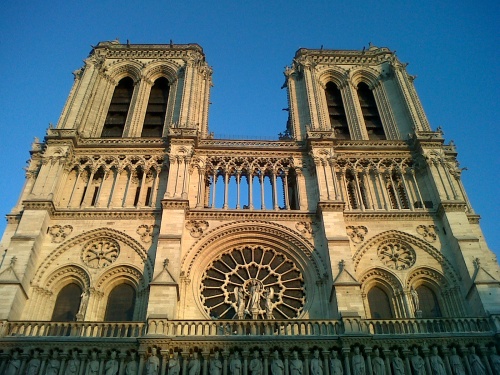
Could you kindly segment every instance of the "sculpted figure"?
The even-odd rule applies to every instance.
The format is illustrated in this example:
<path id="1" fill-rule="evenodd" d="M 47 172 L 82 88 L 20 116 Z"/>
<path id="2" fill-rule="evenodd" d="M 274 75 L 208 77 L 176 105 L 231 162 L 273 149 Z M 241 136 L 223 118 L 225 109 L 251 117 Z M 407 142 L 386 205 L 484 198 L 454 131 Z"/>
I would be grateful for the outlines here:
<path id="1" fill-rule="evenodd" d="M 323 363 L 319 356 L 319 350 L 315 349 L 313 353 L 313 357 L 311 360 L 310 369 L 311 367 L 311 375 L 323 375 Z"/>
<path id="2" fill-rule="evenodd" d="M 262 362 L 260 358 L 259 352 L 258 350 L 254 350 L 253 355 L 253 357 L 249 364 L 249 368 L 251 375 L 262 375 L 263 371 L 263 366 Z"/>
<path id="3" fill-rule="evenodd" d="M 434 347 L 433 345 L 431 354 L 429 358 L 429 359 L 432 375 L 446 375 L 445 366 L 443 361 L 439 355 L 438 353 L 438 349 L 435 345 Z"/>
<path id="4" fill-rule="evenodd" d="M 151 354 L 147 360 L 146 365 L 146 374 L 149 375 L 158 375 L 160 366 L 160 362 L 158 357 L 157 354 L 157 350 L 154 346 L 151 350 Z"/>
<path id="5" fill-rule="evenodd" d="M 353 375 L 365 375 L 366 371 L 364 357 L 360 354 L 360 350 L 359 346 L 355 346 L 354 349 L 354 354 L 352 357 L 352 369 Z"/>
<path id="6" fill-rule="evenodd" d="M 220 359 L 219 358 L 219 353 L 217 350 L 214 354 L 214 358 L 210 361 L 210 366 L 209 371 L 210 375 L 221 375 L 222 373 L 222 363 Z"/>
<path id="7" fill-rule="evenodd" d="M 292 358 L 290 361 L 289 365 L 289 369 L 290 375 L 302 375 L 303 373 L 303 363 L 298 357 L 298 352 L 293 350 L 292 354 Z"/>
<path id="8" fill-rule="evenodd" d="M 394 375 L 403 375 L 405 374 L 403 361 L 399 356 L 399 352 L 397 348 L 396 347 L 393 351 L 394 356 L 392 360 L 392 364 Z"/>
<path id="9" fill-rule="evenodd" d="M 271 287 L 269 287 L 264 289 L 263 295 L 265 302 L 265 307 L 266 319 L 271 319 L 273 318 L 272 311 L 272 300 L 274 296 L 274 289 Z"/>
<path id="10" fill-rule="evenodd" d="M 491 364 L 492 369 L 495 375 L 500 375 L 500 356 L 498 355 L 497 348 L 494 346 L 492 346 L 490 350 L 491 350 L 490 358 Z"/>
<path id="11" fill-rule="evenodd" d="M 188 367 L 188 371 L 189 375 L 199 375 L 200 373 L 201 365 L 200 360 L 198 357 L 198 353 L 194 351 L 193 356 L 189 362 Z"/>
<path id="12" fill-rule="evenodd" d="M 255 315 L 260 310 L 260 306 L 259 302 L 260 302 L 261 293 L 260 286 L 257 281 L 253 280 L 251 284 L 249 289 L 250 293 L 249 310 L 252 314 L 253 315 Z"/>
<path id="13" fill-rule="evenodd" d="M 410 359 L 411 366 L 415 375 L 426 375 L 425 370 L 425 364 L 424 359 L 419 355 L 418 348 L 413 346 L 412 355 Z"/>
<path id="14" fill-rule="evenodd" d="M 234 292 L 235 299 L 236 303 L 236 307 L 238 319 L 244 319 L 245 311 L 245 300 L 244 296 L 243 287 L 235 287 Z"/>
<path id="15" fill-rule="evenodd" d="M 372 359 L 372 366 L 373 374 L 376 375 L 385 375 L 385 365 L 384 361 L 380 356 L 380 352 L 378 348 L 377 347 L 374 351 L 374 356 Z"/>
<path id="16" fill-rule="evenodd" d="M 125 375 L 137 375 L 138 365 L 136 359 L 136 353 L 135 351 L 131 351 L 130 354 L 130 359 L 126 365 L 125 368 Z"/>
<path id="17" fill-rule="evenodd" d="M 273 358 L 271 362 L 271 371 L 272 375 L 283 375 L 284 373 L 284 366 L 283 361 L 279 358 L 279 353 L 276 349 L 273 354 Z"/>
<path id="18" fill-rule="evenodd" d="M 484 366 L 476 352 L 475 346 L 471 345 L 473 346 L 470 346 L 469 362 L 472 374 L 475 375 L 484 375 L 486 374 L 485 370 L 485 366 Z"/>
<path id="19" fill-rule="evenodd" d="M 106 362 L 105 369 L 105 374 L 108 375 L 116 375 L 118 372 L 119 367 L 119 363 L 116 358 L 117 353 L 115 352 L 117 351 L 112 351 L 110 357 L 110 359 Z"/>
<path id="20" fill-rule="evenodd" d="M 78 358 L 78 351 L 76 350 L 72 350 L 71 354 L 71 358 L 67 361 L 67 367 L 66 365 L 65 375 L 78 375 L 80 365 L 80 361 Z"/>
<path id="21" fill-rule="evenodd" d="M 174 352 L 172 358 L 170 358 L 168 365 L 168 375 L 179 375 L 180 371 L 180 364 L 178 352 Z"/>
<path id="22" fill-rule="evenodd" d="M 17 350 L 15 350 L 12 354 L 11 358 L 7 364 L 4 374 L 7 375 L 18 375 L 18 373 L 20 369 L 21 364 L 21 360 L 19 358 L 19 354 Z"/>
<path id="23" fill-rule="evenodd" d="M 336 350 L 332 350 L 331 355 L 330 363 L 331 375 L 343 375 L 343 369 L 341 360 L 338 359 L 338 353 Z"/>
<path id="24" fill-rule="evenodd" d="M 419 297 L 417 291 L 412 287 L 411 286 L 410 292 L 414 306 L 415 311 L 419 311 L 420 310 L 419 301 Z"/>
<path id="25" fill-rule="evenodd" d="M 28 375 L 37 375 L 40 368 L 41 362 L 39 358 L 39 352 L 36 348 L 33 352 L 33 355 L 27 365 L 25 374 Z"/>
<path id="26" fill-rule="evenodd" d="M 451 350 L 451 354 L 449 358 L 450 365 L 453 375 L 465 375 L 465 369 L 463 365 L 462 361 L 460 357 L 457 353 L 457 351 L 456 347 L 452 347 Z"/>
<path id="27" fill-rule="evenodd" d="M 54 349 L 52 355 L 52 356 L 47 362 L 46 368 L 45 375 L 58 375 L 61 364 L 59 359 L 58 358 L 59 353 L 57 349 Z"/>
<path id="28" fill-rule="evenodd" d="M 87 307 L 90 294 L 88 290 L 85 290 L 81 295 L 81 299 L 79 309 L 76 315 L 78 319 L 79 320 L 83 320 Z"/>
<path id="29" fill-rule="evenodd" d="M 97 353 L 95 350 L 91 352 L 91 357 L 87 365 L 87 368 L 86 375 L 97 375 L 99 372 L 99 362 L 97 358 Z"/>
<path id="30" fill-rule="evenodd" d="M 239 357 L 239 352 L 237 351 L 235 351 L 232 359 L 230 363 L 230 371 L 232 375 L 241 375 L 242 373 L 242 365 L 241 361 Z"/>

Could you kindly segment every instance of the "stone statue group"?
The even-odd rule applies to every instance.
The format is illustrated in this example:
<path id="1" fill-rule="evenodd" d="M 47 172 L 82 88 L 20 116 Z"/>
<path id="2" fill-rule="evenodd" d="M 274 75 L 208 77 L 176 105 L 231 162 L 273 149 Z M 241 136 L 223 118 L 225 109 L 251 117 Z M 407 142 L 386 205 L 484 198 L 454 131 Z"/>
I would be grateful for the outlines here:
<path id="1" fill-rule="evenodd" d="M 274 291 L 273 287 L 264 287 L 258 280 L 252 280 L 249 285 L 248 293 L 245 292 L 244 287 L 235 287 L 233 292 L 234 296 L 234 302 L 236 313 L 236 317 L 239 319 L 244 319 L 246 315 L 252 316 L 252 319 L 257 319 L 260 315 L 265 314 L 265 319 L 272 319 Z M 261 309 L 261 300 L 264 300 L 264 310 Z M 248 294 L 248 300 L 246 297 Z"/>
<path id="2" fill-rule="evenodd" d="M 327 352 L 317 348 L 306 351 L 296 348 L 285 354 L 282 350 L 276 349 L 266 352 L 256 348 L 246 352 L 242 359 L 242 352 L 236 349 L 228 353 L 216 350 L 211 354 L 202 355 L 195 351 L 190 354 L 177 352 L 160 354 L 156 347 L 150 348 L 139 360 L 135 350 L 120 353 L 114 349 L 104 353 L 94 349 L 88 355 L 76 349 L 62 354 L 57 348 L 44 355 L 40 349 L 33 349 L 29 355 L 23 355 L 21 349 L 12 350 L 9 358 L 0 363 L 0 374 L 7 375 L 345 375 L 496 375 L 500 375 L 500 357 L 495 346 L 491 345 L 489 355 L 479 355 L 475 345 L 469 345 L 467 353 L 461 354 L 457 346 L 451 346 L 444 355 L 436 345 L 424 350 L 414 345 L 404 358 L 401 350 L 395 346 L 390 352 L 376 346 L 369 351 L 364 349 L 359 345 L 355 345 L 349 350 L 333 349 Z"/>

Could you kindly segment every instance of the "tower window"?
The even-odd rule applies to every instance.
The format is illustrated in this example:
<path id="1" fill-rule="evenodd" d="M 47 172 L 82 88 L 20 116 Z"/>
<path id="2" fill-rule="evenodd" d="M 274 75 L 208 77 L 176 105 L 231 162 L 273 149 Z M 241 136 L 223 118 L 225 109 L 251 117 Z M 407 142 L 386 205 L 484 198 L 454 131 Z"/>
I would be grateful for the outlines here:
<path id="1" fill-rule="evenodd" d="M 161 137 L 163 130 L 169 93 L 169 85 L 167 79 L 163 77 L 156 80 L 151 90 L 145 118 L 141 136 L 144 137 Z"/>
<path id="2" fill-rule="evenodd" d="M 350 139 L 350 138 L 347 120 L 343 103 L 341 93 L 337 86 L 332 82 L 328 82 L 326 86 L 325 92 L 327 103 L 330 121 L 330 123 L 335 132 L 337 138 L 344 139 Z"/>
<path id="3" fill-rule="evenodd" d="M 392 319 L 393 315 L 391 305 L 389 298 L 385 292 L 379 287 L 375 286 L 369 291 L 367 296 L 371 314 L 371 319 Z"/>
<path id="4" fill-rule="evenodd" d="M 134 81 L 129 77 L 124 77 L 118 84 L 115 89 L 102 132 L 101 137 L 122 137 L 131 101 L 134 88 Z"/>
<path id="5" fill-rule="evenodd" d="M 366 83 L 362 82 L 358 84 L 357 92 L 367 132 L 370 140 L 381 140 L 386 139 L 380 116 L 373 93 Z"/>
<path id="6" fill-rule="evenodd" d="M 435 293 L 431 289 L 424 285 L 419 285 L 416 289 L 419 299 L 419 306 L 422 311 L 422 318 L 436 318 L 442 316 L 439 306 L 438 300 Z"/>
<path id="7" fill-rule="evenodd" d="M 125 283 L 118 285 L 113 289 L 109 295 L 107 305 L 105 317 L 104 321 L 132 321 L 135 307 L 136 293 L 135 288 L 128 284 Z"/>
<path id="8" fill-rule="evenodd" d="M 78 284 L 74 283 L 70 283 L 61 289 L 57 297 L 54 309 L 52 316 L 52 321 L 75 321 L 80 305 L 82 290 Z"/>

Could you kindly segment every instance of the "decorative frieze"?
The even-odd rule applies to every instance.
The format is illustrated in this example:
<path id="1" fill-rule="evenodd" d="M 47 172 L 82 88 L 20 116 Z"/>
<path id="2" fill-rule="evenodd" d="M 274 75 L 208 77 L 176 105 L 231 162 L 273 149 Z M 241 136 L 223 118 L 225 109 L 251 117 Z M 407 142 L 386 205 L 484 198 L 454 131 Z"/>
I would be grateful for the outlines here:
<path id="1" fill-rule="evenodd" d="M 69 225 L 63 225 L 65 226 L 58 225 L 54 225 L 50 227 L 49 226 L 48 231 L 49 235 L 52 237 L 51 242 L 54 243 L 58 243 L 63 242 L 66 238 L 66 237 L 70 235 L 73 230 L 73 226 Z"/>

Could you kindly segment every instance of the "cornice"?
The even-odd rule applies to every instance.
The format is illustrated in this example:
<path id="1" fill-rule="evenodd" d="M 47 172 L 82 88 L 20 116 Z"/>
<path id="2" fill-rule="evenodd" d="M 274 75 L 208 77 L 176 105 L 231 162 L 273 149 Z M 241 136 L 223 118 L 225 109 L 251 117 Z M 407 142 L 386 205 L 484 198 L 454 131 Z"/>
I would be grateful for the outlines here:
<path id="1" fill-rule="evenodd" d="M 434 217 L 434 213 L 430 211 L 409 211 L 405 212 L 400 211 L 396 212 L 361 212 L 357 213 L 351 212 L 345 212 L 344 217 L 346 222 L 363 221 L 385 221 L 402 220 L 406 221 L 419 220 L 432 220 Z"/>
<path id="2" fill-rule="evenodd" d="M 22 215 L 20 214 L 7 214 L 6 217 L 7 223 L 10 224 L 17 224 L 20 222 Z"/>
<path id="3" fill-rule="evenodd" d="M 63 219 L 89 219 L 104 220 L 108 219 L 119 220 L 154 220 L 159 218 L 161 211 L 158 209 L 146 209 L 148 210 L 140 209 L 132 209 L 128 210 L 124 209 L 116 210 L 117 209 L 109 210 L 100 210 L 93 208 L 88 208 L 84 210 L 73 211 L 67 210 L 57 211 L 51 216 L 54 218 Z"/>
<path id="4" fill-rule="evenodd" d="M 467 217 L 470 224 L 479 224 L 481 218 L 480 215 L 474 214 L 467 214 Z"/>
<path id="5" fill-rule="evenodd" d="M 187 219 L 192 220 L 227 220 L 231 221 L 236 220 L 260 220 L 287 221 L 308 220 L 312 220 L 314 217 L 314 213 L 291 211 L 270 211 L 248 210 L 232 210 L 210 209 L 203 210 L 197 209 L 191 209 L 187 215 Z"/>
<path id="6" fill-rule="evenodd" d="M 315 64 L 380 64 L 381 62 L 394 60 L 395 56 L 388 48 L 383 47 L 383 48 L 372 47 L 367 50 L 360 51 L 358 50 L 334 50 L 312 49 L 300 48 L 295 55 L 295 59 L 304 58 L 310 58 Z"/>
<path id="7" fill-rule="evenodd" d="M 276 141 L 254 140 L 235 140 L 213 139 L 204 139 L 199 141 L 197 147 L 201 149 L 210 148 L 214 149 L 216 148 L 220 148 L 237 149 L 244 150 L 248 148 L 267 148 L 271 150 L 280 149 L 289 151 L 291 150 L 299 152 L 304 150 L 305 146 L 305 142 L 291 141 Z"/>
<path id="8" fill-rule="evenodd" d="M 320 202 L 319 201 L 317 211 L 318 209 L 318 213 L 325 212 L 343 212 L 345 208 L 345 202 L 341 201 L 323 201 L 325 202 Z"/>
<path id="9" fill-rule="evenodd" d="M 189 210 L 189 202 L 188 200 L 178 199 L 163 199 L 161 202 L 163 210 L 164 209 L 176 209 Z"/>
<path id="10" fill-rule="evenodd" d="M 77 142 L 77 146 L 82 147 L 113 147 L 117 148 L 130 146 L 141 147 L 147 147 L 156 146 L 165 148 L 168 144 L 165 138 L 141 138 L 79 138 Z"/>
<path id="11" fill-rule="evenodd" d="M 41 210 L 48 211 L 52 216 L 55 211 L 54 203 L 50 200 L 49 200 L 28 199 L 24 201 L 22 203 L 25 211 L 28 210 Z"/>
<path id="12" fill-rule="evenodd" d="M 437 210 L 439 215 L 441 216 L 445 214 L 445 213 L 454 212 L 461 212 L 466 213 L 467 207 L 465 202 L 463 201 L 443 201 L 441 202 L 440 202 Z"/>

